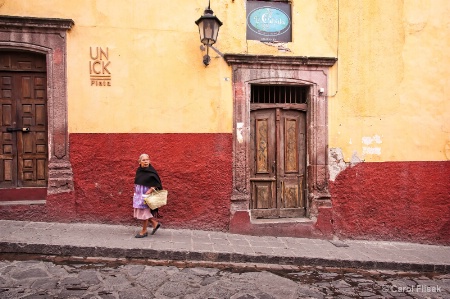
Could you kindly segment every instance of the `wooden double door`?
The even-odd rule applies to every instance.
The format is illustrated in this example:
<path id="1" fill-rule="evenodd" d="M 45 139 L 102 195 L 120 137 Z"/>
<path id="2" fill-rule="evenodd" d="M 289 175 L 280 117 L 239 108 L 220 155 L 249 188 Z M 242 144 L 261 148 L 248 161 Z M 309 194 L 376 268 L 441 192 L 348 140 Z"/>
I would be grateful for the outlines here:
<path id="1" fill-rule="evenodd" d="M 11 194 L 11 190 L 29 187 L 33 188 L 46 187 L 48 175 L 47 99 L 46 60 L 45 55 L 25 52 L 10 52 L 0 51 L 0 197 L 4 199 Z M 19 193 L 12 193 L 14 198 L 7 199 L 22 199 Z"/>
<path id="2" fill-rule="evenodd" d="M 251 110 L 251 136 L 250 171 L 251 194 L 250 209 L 253 218 L 286 218 L 303 217 L 306 213 L 305 199 L 306 195 L 306 111 L 288 109 L 281 107 Z"/>

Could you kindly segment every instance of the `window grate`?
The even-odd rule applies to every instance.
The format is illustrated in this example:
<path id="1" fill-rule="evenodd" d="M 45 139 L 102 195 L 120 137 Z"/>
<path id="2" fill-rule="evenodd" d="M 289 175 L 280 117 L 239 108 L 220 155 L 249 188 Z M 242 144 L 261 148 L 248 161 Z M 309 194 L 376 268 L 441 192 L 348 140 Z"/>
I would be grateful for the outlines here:
<path id="1" fill-rule="evenodd" d="M 293 86 L 289 85 L 285 86 L 281 85 L 251 85 L 251 103 L 254 104 L 303 104 L 307 103 L 308 90 L 309 90 L 308 86 Z"/>

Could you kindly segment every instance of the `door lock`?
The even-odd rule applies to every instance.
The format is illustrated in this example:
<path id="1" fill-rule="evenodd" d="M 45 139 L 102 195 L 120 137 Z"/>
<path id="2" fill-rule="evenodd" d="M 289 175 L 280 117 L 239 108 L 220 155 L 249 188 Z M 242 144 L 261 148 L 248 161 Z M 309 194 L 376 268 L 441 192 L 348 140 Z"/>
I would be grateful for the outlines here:
<path id="1" fill-rule="evenodd" d="M 28 127 L 24 127 L 22 128 L 6 128 L 7 132 L 17 132 L 15 131 L 29 132 L 30 130 L 30 128 Z"/>

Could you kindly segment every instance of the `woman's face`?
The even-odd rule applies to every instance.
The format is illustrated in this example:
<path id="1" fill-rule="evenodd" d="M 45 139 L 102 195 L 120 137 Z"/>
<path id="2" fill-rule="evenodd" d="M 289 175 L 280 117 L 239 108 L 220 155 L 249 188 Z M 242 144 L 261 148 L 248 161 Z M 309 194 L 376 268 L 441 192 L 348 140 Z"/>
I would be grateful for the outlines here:
<path id="1" fill-rule="evenodd" d="M 143 156 L 140 162 L 140 166 L 143 167 L 148 167 L 150 163 L 150 160 L 148 156 L 144 156 L 144 158 Z"/>

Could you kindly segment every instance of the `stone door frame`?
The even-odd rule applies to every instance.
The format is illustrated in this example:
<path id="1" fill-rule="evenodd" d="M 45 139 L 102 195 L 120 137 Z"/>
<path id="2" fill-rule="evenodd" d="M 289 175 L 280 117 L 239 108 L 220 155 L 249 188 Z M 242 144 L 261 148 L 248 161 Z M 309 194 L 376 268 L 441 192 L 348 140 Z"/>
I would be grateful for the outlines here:
<path id="1" fill-rule="evenodd" d="M 328 120 L 327 116 L 328 108 L 328 86 L 329 68 L 333 66 L 337 60 L 336 58 L 325 58 L 282 56 L 231 54 L 225 54 L 224 59 L 232 68 L 233 100 L 233 176 L 231 206 L 231 215 L 238 211 L 249 211 L 249 205 L 251 193 L 250 186 L 250 169 L 249 165 L 250 139 L 250 100 L 251 84 L 309 85 L 310 91 L 307 116 L 307 158 L 307 178 L 306 182 L 308 191 L 307 206 L 308 217 L 313 218 L 317 217 L 319 207 L 331 207 L 331 201 L 328 186 Z"/>
<path id="2" fill-rule="evenodd" d="M 74 24 L 73 20 L 67 19 L 43 18 L 8 16 L 0 16 L 0 48 L 15 51 L 25 51 L 41 53 L 46 55 L 47 78 L 47 94 L 48 148 L 49 154 L 47 195 L 73 191 L 73 175 L 69 155 L 69 149 L 67 111 L 66 39 L 67 31 L 71 29 Z"/>

